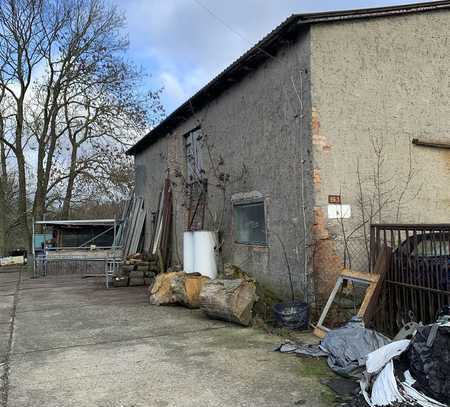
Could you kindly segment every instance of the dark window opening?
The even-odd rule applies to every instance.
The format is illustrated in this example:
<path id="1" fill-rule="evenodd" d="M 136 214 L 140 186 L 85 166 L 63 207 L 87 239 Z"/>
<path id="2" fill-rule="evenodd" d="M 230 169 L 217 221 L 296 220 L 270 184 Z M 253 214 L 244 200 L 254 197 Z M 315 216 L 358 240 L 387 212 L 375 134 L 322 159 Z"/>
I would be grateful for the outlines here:
<path id="1" fill-rule="evenodd" d="M 186 170 L 186 178 L 188 183 L 192 183 L 200 181 L 203 177 L 204 169 L 203 171 L 202 150 L 202 133 L 200 127 L 188 133 L 185 137 Z"/>
<path id="2" fill-rule="evenodd" d="M 234 221 L 235 239 L 236 243 L 255 245 L 267 245 L 265 214 L 264 202 L 260 202 L 242 203 L 234 204 Z"/>

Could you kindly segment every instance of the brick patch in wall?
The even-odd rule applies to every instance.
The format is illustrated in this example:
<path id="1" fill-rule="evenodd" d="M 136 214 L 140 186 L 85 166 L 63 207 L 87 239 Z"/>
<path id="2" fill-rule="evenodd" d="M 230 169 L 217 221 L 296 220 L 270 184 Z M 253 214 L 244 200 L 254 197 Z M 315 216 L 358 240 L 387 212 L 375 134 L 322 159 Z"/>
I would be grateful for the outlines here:
<path id="1" fill-rule="evenodd" d="M 320 133 L 320 124 L 319 115 L 316 108 L 313 108 L 312 113 L 312 141 L 313 145 L 317 146 L 322 149 L 321 150 L 325 152 L 329 152 L 331 150 L 331 146 L 328 142 L 326 137 Z"/>
<path id="2" fill-rule="evenodd" d="M 319 192 L 321 188 L 321 176 L 320 169 L 318 168 L 314 168 L 313 171 L 313 181 L 314 187 L 317 192 Z"/>
<path id="3" fill-rule="evenodd" d="M 320 207 L 314 207 L 314 219 L 313 232 L 314 240 L 313 263 L 314 267 L 313 271 L 316 302 L 316 314 L 320 312 L 327 300 L 343 267 L 343 260 L 336 252 L 336 242 L 332 239 L 327 227 L 327 219 L 325 211 Z"/>

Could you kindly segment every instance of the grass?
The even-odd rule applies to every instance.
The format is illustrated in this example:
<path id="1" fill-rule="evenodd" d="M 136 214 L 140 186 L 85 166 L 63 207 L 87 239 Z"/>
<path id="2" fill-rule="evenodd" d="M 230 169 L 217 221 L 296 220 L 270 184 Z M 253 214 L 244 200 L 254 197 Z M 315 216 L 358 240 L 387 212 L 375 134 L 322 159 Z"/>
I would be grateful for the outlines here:
<path id="1" fill-rule="evenodd" d="M 324 358 L 305 358 L 301 357 L 303 358 L 298 358 L 299 362 L 300 362 L 298 370 L 298 375 L 302 377 L 322 379 L 330 378 L 334 375 L 328 366 Z"/>
<path id="2" fill-rule="evenodd" d="M 328 405 L 335 405 L 336 401 L 336 396 L 334 392 L 330 389 L 321 383 L 321 380 L 326 379 L 324 380 L 334 377 L 334 373 L 331 371 L 326 362 L 326 359 L 322 358 L 299 358 L 299 365 L 297 373 L 300 378 L 307 378 L 312 380 L 316 382 L 318 387 L 318 391 L 320 391 L 320 397 L 322 401 Z"/>

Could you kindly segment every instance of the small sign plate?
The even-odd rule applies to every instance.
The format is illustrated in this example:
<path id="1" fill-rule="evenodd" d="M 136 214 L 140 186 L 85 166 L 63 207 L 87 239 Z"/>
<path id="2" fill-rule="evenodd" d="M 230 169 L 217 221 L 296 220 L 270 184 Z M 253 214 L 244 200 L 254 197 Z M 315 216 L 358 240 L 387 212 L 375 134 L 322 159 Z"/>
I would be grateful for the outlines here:
<path id="1" fill-rule="evenodd" d="M 351 217 L 351 206 L 349 205 L 341 205 L 329 204 L 328 207 L 328 219 L 347 219 Z"/>
<path id="2" fill-rule="evenodd" d="M 341 195 L 329 195 L 328 198 L 328 203 L 331 204 L 335 204 L 340 205 L 342 203 L 341 199 Z"/>

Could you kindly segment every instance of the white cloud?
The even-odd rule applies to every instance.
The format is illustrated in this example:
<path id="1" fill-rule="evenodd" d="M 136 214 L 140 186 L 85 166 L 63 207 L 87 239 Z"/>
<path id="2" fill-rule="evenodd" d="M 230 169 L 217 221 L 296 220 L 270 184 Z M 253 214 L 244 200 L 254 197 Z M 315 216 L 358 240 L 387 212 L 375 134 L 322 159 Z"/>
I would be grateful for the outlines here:
<path id="1" fill-rule="evenodd" d="M 153 76 L 153 85 L 157 87 L 164 85 L 166 90 L 163 99 L 169 112 L 190 96 L 290 15 L 294 13 L 372 7 L 409 1 L 407 0 L 248 0 L 113 0 L 126 11 L 130 34 L 130 56 L 146 67 Z M 204 9 L 198 2 L 210 9 L 217 18 Z"/>
<path id="2" fill-rule="evenodd" d="M 183 100 L 188 96 L 182 85 L 175 76 L 168 72 L 161 72 L 160 76 L 166 95 L 173 100 L 179 103 Z"/>
<path id="3" fill-rule="evenodd" d="M 176 106 L 180 105 L 184 102 L 206 83 L 210 79 L 207 72 L 206 72 L 201 69 L 197 69 L 193 68 L 188 75 L 175 76 L 171 71 L 164 71 L 158 75 L 163 88 L 163 101 L 170 105 Z"/>

